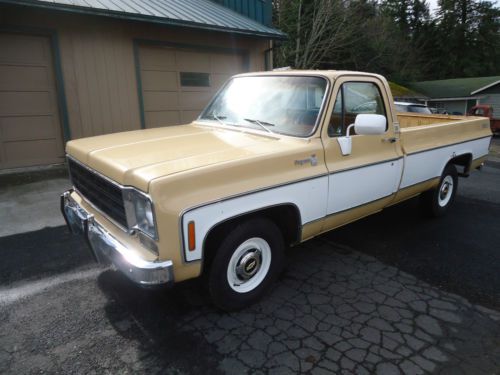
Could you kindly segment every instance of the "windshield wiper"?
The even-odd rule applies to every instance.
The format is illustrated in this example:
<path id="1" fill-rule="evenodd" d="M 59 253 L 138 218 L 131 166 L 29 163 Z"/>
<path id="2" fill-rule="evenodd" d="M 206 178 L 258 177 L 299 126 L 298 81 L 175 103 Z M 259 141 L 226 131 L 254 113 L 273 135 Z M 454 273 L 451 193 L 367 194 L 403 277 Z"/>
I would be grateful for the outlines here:
<path id="1" fill-rule="evenodd" d="M 268 132 L 270 133 L 274 133 L 267 127 L 270 126 L 275 126 L 275 124 L 267 122 L 254 119 L 245 118 L 244 120 L 249 122 L 253 124 L 257 124 L 258 125 Z"/>
<path id="2" fill-rule="evenodd" d="M 222 120 L 227 118 L 227 116 L 219 116 L 214 113 L 212 113 L 212 117 L 216 120 L 221 124 L 225 126 L 227 126 L 227 124 Z"/>
<path id="3" fill-rule="evenodd" d="M 214 113 L 208 115 L 206 115 L 200 118 L 203 119 L 215 120 L 217 121 L 221 124 L 226 126 L 229 125 L 222 121 L 228 117 L 223 115 L 218 115 Z"/>

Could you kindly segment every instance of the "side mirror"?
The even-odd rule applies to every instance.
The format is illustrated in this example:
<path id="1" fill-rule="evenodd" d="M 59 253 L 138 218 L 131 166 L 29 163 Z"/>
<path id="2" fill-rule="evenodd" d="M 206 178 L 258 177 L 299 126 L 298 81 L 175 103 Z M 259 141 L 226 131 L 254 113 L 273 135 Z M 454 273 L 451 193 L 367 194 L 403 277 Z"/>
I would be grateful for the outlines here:
<path id="1" fill-rule="evenodd" d="M 361 135 L 379 135 L 385 133 L 387 121 L 385 116 L 376 114 L 358 114 L 355 120 L 354 127 L 356 134 Z M 347 133 L 349 135 L 349 128 Z"/>
<path id="2" fill-rule="evenodd" d="M 360 114 L 356 116 L 354 124 L 352 124 L 347 127 L 346 136 L 337 138 L 343 156 L 350 155 L 352 150 L 352 139 L 350 135 L 350 132 L 353 126 L 357 135 L 379 135 L 385 133 L 386 129 L 387 120 L 385 116 L 376 114 Z"/>

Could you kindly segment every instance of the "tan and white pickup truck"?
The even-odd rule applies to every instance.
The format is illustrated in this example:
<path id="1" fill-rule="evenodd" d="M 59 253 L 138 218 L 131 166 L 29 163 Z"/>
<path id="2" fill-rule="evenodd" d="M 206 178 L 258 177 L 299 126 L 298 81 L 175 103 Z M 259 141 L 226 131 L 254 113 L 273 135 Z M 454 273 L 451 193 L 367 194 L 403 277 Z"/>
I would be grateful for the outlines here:
<path id="1" fill-rule="evenodd" d="M 237 75 L 227 82 L 195 122 L 187 125 L 140 130 L 70 141 L 66 148 L 73 189 L 61 195 L 61 208 L 71 231 L 83 234 L 97 260 L 112 264 L 136 283 L 145 286 L 178 282 L 203 275 L 214 303 L 225 310 L 237 309 L 247 306 L 260 298 L 282 269 L 286 248 L 420 194 L 427 211 L 436 216 L 442 215 L 452 205 L 457 189 L 457 175 L 466 176 L 483 163 L 488 152 L 491 136 L 488 118 L 435 115 L 396 114 L 388 82 L 380 75 L 344 71 L 284 71 Z"/>

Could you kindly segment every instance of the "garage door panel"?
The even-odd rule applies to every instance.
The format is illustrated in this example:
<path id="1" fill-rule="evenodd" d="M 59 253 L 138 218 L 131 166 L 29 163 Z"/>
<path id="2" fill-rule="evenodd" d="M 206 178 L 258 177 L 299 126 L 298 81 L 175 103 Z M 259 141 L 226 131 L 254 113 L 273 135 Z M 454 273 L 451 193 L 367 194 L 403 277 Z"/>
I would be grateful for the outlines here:
<path id="1" fill-rule="evenodd" d="M 176 125 L 180 124 L 181 120 L 180 111 L 166 111 L 150 112 L 146 113 L 145 117 L 146 127 L 148 128 L 166 126 L 172 125 Z"/>
<path id="2" fill-rule="evenodd" d="M 211 78 L 212 86 L 214 90 L 218 90 L 233 74 L 212 74 Z"/>
<path id="3" fill-rule="evenodd" d="M 233 75 L 241 72 L 241 68 L 243 64 L 243 59 L 241 55 L 211 54 L 212 73 L 224 73 L 229 75 Z"/>
<path id="4" fill-rule="evenodd" d="M 47 115 L 52 113 L 51 92 L 0 92 L 0 116 L 25 115 Z"/>
<path id="5" fill-rule="evenodd" d="M 36 116 L 26 117 L 12 117 L 0 118 L 0 133 L 4 142 L 11 141 L 27 140 L 46 139 L 50 138 L 55 139 L 57 136 L 53 116 Z"/>
<path id="6" fill-rule="evenodd" d="M 179 107 L 178 92 L 167 92 L 145 91 L 144 94 L 145 111 L 152 111 L 173 110 L 177 110 Z"/>
<path id="7" fill-rule="evenodd" d="M 1 33 L 0 36 L 0 63 L 31 64 L 40 64 L 45 65 L 49 57 L 47 55 L 50 48 L 48 37 L 46 38 L 35 36 Z"/>
<path id="8" fill-rule="evenodd" d="M 178 76 L 177 72 L 161 71 L 143 71 L 142 76 L 141 75 L 142 81 L 143 89 L 147 91 L 149 90 L 162 91 L 178 91 Z"/>
<path id="9" fill-rule="evenodd" d="M 48 73 L 46 67 L 34 66 L 24 66 L 4 65 L 0 65 L 0 91 L 15 90 L 48 90 L 52 89 Z"/>
<path id="10" fill-rule="evenodd" d="M 21 164 L 32 163 L 36 163 L 41 154 L 45 158 L 56 159 L 61 156 L 58 151 L 58 146 L 56 140 L 52 139 L 47 140 L 23 141 L 8 142 L 4 143 L 5 162 L 17 161 Z"/>
<path id="11" fill-rule="evenodd" d="M 181 92 L 179 96 L 179 105 L 180 109 L 184 110 L 188 110 L 201 111 L 206 105 L 209 101 L 213 95 L 212 92 Z"/>
<path id="12" fill-rule="evenodd" d="M 210 72 L 211 68 L 210 59 L 210 55 L 206 53 L 193 52 L 183 51 L 176 51 L 177 63 L 177 68 L 179 71 L 190 72 Z"/>
<path id="13" fill-rule="evenodd" d="M 197 119 L 201 112 L 201 110 L 197 111 L 182 111 L 181 114 L 181 122 L 182 124 L 186 124 L 190 123 L 196 119 Z"/>
<path id="14" fill-rule="evenodd" d="M 195 87 L 185 86 L 181 86 L 180 91 L 181 92 L 186 92 L 207 93 L 211 93 L 211 95 L 214 91 L 213 87 L 214 87 L 213 83 L 212 81 L 209 87 Z"/>
<path id="15" fill-rule="evenodd" d="M 170 48 L 154 47 L 141 47 L 139 53 L 141 68 L 147 70 L 165 70 L 176 71 L 176 63 L 174 49 Z"/>

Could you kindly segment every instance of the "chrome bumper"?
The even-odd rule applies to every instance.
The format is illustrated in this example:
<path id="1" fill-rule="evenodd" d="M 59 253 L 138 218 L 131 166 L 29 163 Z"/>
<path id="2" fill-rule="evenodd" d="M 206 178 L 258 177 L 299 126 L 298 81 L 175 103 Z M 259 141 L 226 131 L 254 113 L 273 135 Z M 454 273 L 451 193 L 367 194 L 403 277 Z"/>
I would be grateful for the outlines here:
<path id="1" fill-rule="evenodd" d="M 153 262 L 147 261 L 136 255 L 134 251 L 122 243 L 117 239 L 94 219 L 94 216 L 81 207 L 71 196 L 72 190 L 69 190 L 61 195 L 61 210 L 70 231 L 74 234 L 80 234 L 84 236 L 90 248 L 92 255 L 97 262 L 107 265 L 112 265 L 123 273 L 134 282 L 143 286 L 149 286 L 169 283 L 173 282 L 173 261 Z"/>

